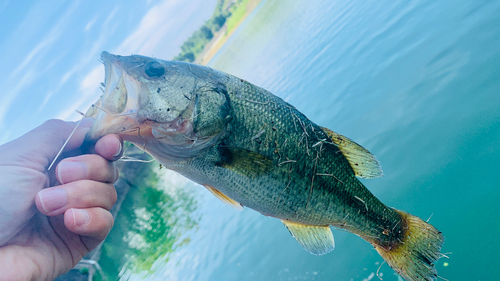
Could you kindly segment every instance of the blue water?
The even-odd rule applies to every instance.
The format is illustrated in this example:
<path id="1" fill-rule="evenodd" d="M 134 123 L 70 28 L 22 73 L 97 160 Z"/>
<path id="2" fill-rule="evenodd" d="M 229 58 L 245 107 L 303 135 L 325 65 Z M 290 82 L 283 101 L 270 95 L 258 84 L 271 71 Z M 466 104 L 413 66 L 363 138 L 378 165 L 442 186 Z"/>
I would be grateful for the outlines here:
<path id="1" fill-rule="evenodd" d="M 500 220 L 498 216 L 500 195 L 500 55 L 500 1 L 431 1 L 355 1 L 299 1 L 271 0 L 263 3 L 210 63 L 211 67 L 233 74 L 269 90 L 295 106 L 314 122 L 347 136 L 369 149 L 381 162 L 385 175 L 382 179 L 362 180 L 368 188 L 387 205 L 427 219 L 445 234 L 446 240 L 443 250 L 449 258 L 440 259 L 436 264 L 440 276 L 452 280 L 500 280 Z M 129 265 L 121 269 L 123 277 L 138 280 L 376 280 L 377 269 L 384 280 L 399 280 L 387 265 L 380 266 L 383 260 L 370 245 L 355 235 L 334 229 L 336 248 L 332 253 L 322 256 L 312 256 L 302 249 L 278 220 L 265 217 L 249 209 L 239 212 L 220 202 L 205 190 L 168 173 L 170 182 L 157 184 L 173 198 L 187 190 L 191 209 L 188 213 L 195 223 L 182 229 L 170 252 L 155 261 L 149 273 Z M 156 173 L 165 178 L 164 169 Z"/>

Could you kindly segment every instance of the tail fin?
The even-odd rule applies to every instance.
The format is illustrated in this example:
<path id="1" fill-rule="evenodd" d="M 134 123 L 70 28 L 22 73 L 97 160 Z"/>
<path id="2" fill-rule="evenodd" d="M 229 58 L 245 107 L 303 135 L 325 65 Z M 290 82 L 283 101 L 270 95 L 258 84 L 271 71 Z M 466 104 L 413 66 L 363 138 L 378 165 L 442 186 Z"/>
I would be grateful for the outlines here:
<path id="1" fill-rule="evenodd" d="M 441 232 L 431 225 L 417 217 L 401 211 L 398 211 L 406 222 L 406 232 L 403 241 L 390 249 L 385 249 L 379 246 L 375 245 L 376 249 L 386 262 L 407 281 L 424 280 L 435 280 L 437 277 L 437 272 L 433 263 L 440 258 L 440 250 L 444 242 L 444 237 Z"/>

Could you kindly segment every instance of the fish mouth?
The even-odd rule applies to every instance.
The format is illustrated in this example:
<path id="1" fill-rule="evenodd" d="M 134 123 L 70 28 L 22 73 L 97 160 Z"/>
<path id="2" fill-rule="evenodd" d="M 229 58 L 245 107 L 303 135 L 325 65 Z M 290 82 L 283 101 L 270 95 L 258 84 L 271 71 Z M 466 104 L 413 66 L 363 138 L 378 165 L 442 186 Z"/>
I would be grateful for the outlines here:
<path id="1" fill-rule="evenodd" d="M 91 140 L 96 140 L 105 135 L 110 134 L 117 134 L 122 135 L 133 134 L 137 135 L 137 132 L 143 127 L 144 131 L 147 131 L 143 124 L 139 122 L 137 114 L 140 107 L 140 99 L 141 93 L 145 88 L 140 81 L 136 80 L 127 73 L 119 56 L 114 55 L 107 52 L 102 52 L 101 57 L 103 63 L 105 67 L 105 87 L 102 95 L 99 99 L 86 113 L 86 117 L 91 117 L 95 119 L 94 123 L 86 137 Z"/>
<path id="2" fill-rule="evenodd" d="M 105 67 L 105 85 L 102 96 L 92 106 L 87 112 L 85 116 L 94 118 L 95 120 L 89 132 L 87 133 L 86 140 L 95 141 L 108 134 L 116 134 L 122 137 L 123 140 L 132 142 L 142 147 L 152 145 L 156 145 L 160 142 L 164 145 L 172 146 L 190 144 L 189 140 L 195 139 L 192 123 L 192 120 L 182 118 L 181 116 L 169 121 L 162 121 L 147 115 L 141 108 L 146 104 L 149 96 L 149 91 L 147 85 L 133 77 L 126 70 L 127 57 L 123 57 L 111 54 L 107 52 L 102 52 L 101 59 Z"/>

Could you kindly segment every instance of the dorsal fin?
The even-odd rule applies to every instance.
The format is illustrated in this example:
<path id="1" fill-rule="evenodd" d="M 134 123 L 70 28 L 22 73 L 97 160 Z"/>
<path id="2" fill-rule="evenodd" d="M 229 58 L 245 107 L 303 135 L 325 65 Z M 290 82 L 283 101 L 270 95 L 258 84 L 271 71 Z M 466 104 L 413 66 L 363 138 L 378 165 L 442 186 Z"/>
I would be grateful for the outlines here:
<path id="1" fill-rule="evenodd" d="M 351 166 L 354 171 L 356 176 L 363 178 L 374 178 L 383 176 L 383 172 L 381 168 L 380 164 L 376 157 L 372 154 L 369 151 L 350 139 L 344 136 L 332 131 L 327 128 L 322 127 L 322 129 L 331 139 L 338 147 L 349 162 Z"/>
<path id="2" fill-rule="evenodd" d="M 322 255 L 332 251 L 335 247 L 334 238 L 329 226 L 318 226 L 306 225 L 288 221 L 282 219 L 282 221 L 292 235 L 305 250 L 312 254 L 317 255 Z"/>
<path id="3" fill-rule="evenodd" d="M 224 194 L 218 190 L 208 185 L 204 185 L 210 192 L 223 202 L 229 205 L 239 211 L 241 211 L 243 210 L 243 206 L 238 202 L 235 201 Z"/>

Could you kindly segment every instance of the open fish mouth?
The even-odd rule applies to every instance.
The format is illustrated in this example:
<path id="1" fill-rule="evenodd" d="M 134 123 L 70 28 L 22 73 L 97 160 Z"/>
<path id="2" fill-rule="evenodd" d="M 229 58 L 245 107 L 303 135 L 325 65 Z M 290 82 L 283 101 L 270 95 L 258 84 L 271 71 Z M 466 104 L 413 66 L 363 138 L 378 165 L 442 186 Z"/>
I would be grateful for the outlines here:
<path id="1" fill-rule="evenodd" d="M 166 77 L 164 73 L 157 77 L 150 71 L 157 70 L 156 65 L 152 69 L 147 66 L 157 62 L 153 59 L 140 56 L 123 57 L 106 52 L 102 52 L 101 59 L 105 67 L 105 81 L 103 93 L 96 103 L 88 110 L 85 116 L 95 118 L 94 123 L 86 137 L 87 140 L 94 141 L 108 134 L 116 134 L 148 151 L 160 147 L 166 151 L 163 145 L 179 147 L 179 151 L 184 147 L 192 147 L 195 139 L 197 145 L 202 143 L 195 134 L 193 124 L 193 117 L 197 99 L 188 100 L 184 107 L 168 104 L 174 97 L 161 93 L 160 87 L 168 92 L 168 83 L 164 81 Z M 178 108 L 182 108 L 182 111 L 174 111 Z"/>
<path id="2" fill-rule="evenodd" d="M 145 90 L 141 82 L 129 75 L 126 71 L 122 62 L 119 57 L 107 52 L 102 52 L 101 57 L 103 63 L 105 67 L 105 88 L 103 94 L 99 99 L 88 111 L 86 115 L 95 119 L 94 124 L 86 137 L 94 140 L 111 133 L 123 135 L 133 134 L 137 135 L 138 130 L 145 125 L 141 124 L 137 114 L 140 108 L 140 93 Z M 144 127 L 143 131 L 147 131 Z"/>

